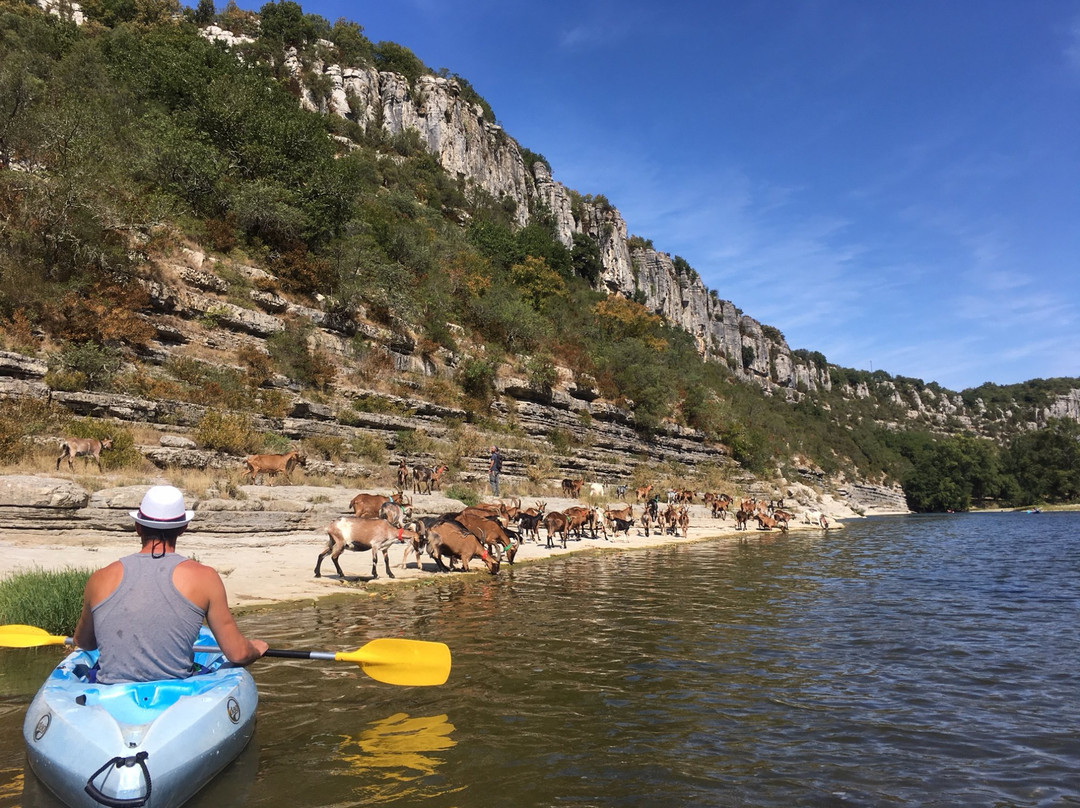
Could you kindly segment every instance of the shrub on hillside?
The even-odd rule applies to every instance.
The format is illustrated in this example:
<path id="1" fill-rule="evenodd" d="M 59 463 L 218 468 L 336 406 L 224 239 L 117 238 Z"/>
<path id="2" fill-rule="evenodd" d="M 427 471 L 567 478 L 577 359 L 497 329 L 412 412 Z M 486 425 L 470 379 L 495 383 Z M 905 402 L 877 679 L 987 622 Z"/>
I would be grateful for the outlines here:
<path id="1" fill-rule="evenodd" d="M 430 453 L 433 443 L 430 437 L 422 430 L 403 430 L 396 433 L 395 448 L 398 453 L 407 456 Z"/>
<path id="2" fill-rule="evenodd" d="M 246 415 L 234 413 L 224 413 L 210 409 L 200 420 L 193 437 L 199 445 L 205 448 L 236 454 L 247 454 L 255 451 L 262 442 L 262 436 L 257 433 Z"/>
<path id="3" fill-rule="evenodd" d="M 351 439 L 350 444 L 350 449 L 359 456 L 367 459 L 377 464 L 385 464 L 387 457 L 387 450 L 384 442 L 373 435 L 367 434 L 360 434 Z"/>
<path id="4" fill-rule="evenodd" d="M 482 401 L 490 399 L 494 393 L 495 367 L 494 363 L 483 359 L 469 358 L 460 365 L 459 378 L 460 383 L 465 393 L 475 399 Z"/>
<path id="5" fill-rule="evenodd" d="M 448 487 L 445 493 L 448 498 L 457 500 L 463 503 L 468 507 L 474 506 L 480 502 L 480 496 L 472 489 L 459 484 L 455 484 Z"/>
<path id="6" fill-rule="evenodd" d="M 95 390 L 108 390 L 114 377 L 120 368 L 122 360 L 119 350 L 92 342 L 71 343 L 49 359 L 49 370 L 45 378 L 45 383 L 54 389 L 66 391 Z"/>
<path id="7" fill-rule="evenodd" d="M 10 464 L 18 462 L 32 449 L 33 443 L 29 440 L 30 436 L 43 434 L 56 430 L 57 419 L 46 402 L 37 399 L 0 400 L 0 463 Z"/>
<path id="8" fill-rule="evenodd" d="M 266 340 L 267 349 L 276 366 L 281 373 L 291 379 L 323 390 L 331 385 L 336 375 L 336 369 L 332 360 L 321 350 L 311 348 L 308 343 L 308 337 L 315 328 L 308 322 L 294 321 L 289 323 L 286 329 L 273 335 Z"/>
<path id="9" fill-rule="evenodd" d="M 330 461 L 339 461 L 345 459 L 346 451 L 346 443 L 344 438 L 333 436 L 325 436 L 313 435 L 305 439 L 305 448 L 309 454 Z"/>

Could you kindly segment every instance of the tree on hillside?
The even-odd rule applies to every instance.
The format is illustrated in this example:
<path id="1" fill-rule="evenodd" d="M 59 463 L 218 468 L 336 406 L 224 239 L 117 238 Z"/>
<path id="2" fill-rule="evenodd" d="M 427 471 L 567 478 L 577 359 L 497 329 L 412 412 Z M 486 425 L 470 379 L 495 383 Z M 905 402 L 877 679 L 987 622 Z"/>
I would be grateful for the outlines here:
<path id="1" fill-rule="evenodd" d="M 1053 419 L 1042 429 L 1020 435 L 1012 443 L 1006 453 L 1006 466 L 1016 478 L 1021 504 L 1070 502 L 1080 500 L 1080 423 L 1066 419 Z"/>
<path id="2" fill-rule="evenodd" d="M 206 26 L 213 22 L 216 14 L 213 0 L 198 0 L 198 3 L 193 13 L 192 18 L 195 23 L 200 26 Z"/>
<path id="3" fill-rule="evenodd" d="M 599 247 L 593 239 L 583 233 L 574 233 L 571 254 L 574 270 L 577 275 L 588 281 L 590 285 L 594 286 L 599 282 L 603 268 L 601 252 Z"/>
<path id="4" fill-rule="evenodd" d="M 988 500 L 999 498 L 1010 490 L 1003 472 L 998 449 L 992 442 L 967 436 L 957 436 L 943 439 L 931 444 L 915 456 L 912 470 L 902 483 L 911 509 L 921 512 L 966 511 L 974 504 L 981 504 Z"/>
<path id="5" fill-rule="evenodd" d="M 281 2 L 269 2 L 260 7 L 260 38 L 272 41 L 286 47 L 302 48 L 305 44 L 313 42 L 321 36 L 329 33 L 330 28 L 326 21 L 316 15 L 305 15 L 300 5 L 290 0 L 281 0 Z"/>

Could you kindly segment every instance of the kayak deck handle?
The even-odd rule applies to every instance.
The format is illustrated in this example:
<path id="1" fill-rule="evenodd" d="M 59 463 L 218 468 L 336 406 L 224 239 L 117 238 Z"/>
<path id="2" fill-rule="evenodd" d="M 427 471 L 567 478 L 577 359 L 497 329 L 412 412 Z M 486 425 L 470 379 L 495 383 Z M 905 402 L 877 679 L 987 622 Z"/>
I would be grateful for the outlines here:
<path id="1" fill-rule="evenodd" d="M 132 756 L 126 757 L 114 757 L 98 769 L 88 780 L 84 789 L 87 794 L 97 802 L 110 808 L 141 808 L 149 799 L 152 787 L 150 774 L 145 762 L 148 756 L 146 750 Z M 142 797 L 124 798 L 112 797 L 102 792 L 100 788 L 94 781 L 104 773 L 102 784 L 108 779 L 108 774 L 112 768 L 119 769 L 136 765 L 141 768 L 145 784 L 145 792 Z"/>

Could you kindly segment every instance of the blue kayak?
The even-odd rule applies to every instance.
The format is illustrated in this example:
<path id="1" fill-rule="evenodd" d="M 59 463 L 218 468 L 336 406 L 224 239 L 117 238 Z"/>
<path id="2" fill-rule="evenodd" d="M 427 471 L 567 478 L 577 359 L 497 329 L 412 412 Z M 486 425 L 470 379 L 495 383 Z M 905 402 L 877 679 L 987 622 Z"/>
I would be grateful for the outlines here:
<path id="1" fill-rule="evenodd" d="M 232 666 L 217 649 L 213 635 L 204 627 L 194 648 L 199 673 L 185 679 L 123 684 L 100 685 L 90 681 L 98 652 L 78 651 L 69 654 L 49 676 L 29 706 L 23 729 L 29 763 L 36 776 L 65 803 L 73 808 L 108 806 L 112 808 L 174 808 L 183 804 L 240 754 L 253 736 L 258 695 L 254 682 L 246 669 Z"/>

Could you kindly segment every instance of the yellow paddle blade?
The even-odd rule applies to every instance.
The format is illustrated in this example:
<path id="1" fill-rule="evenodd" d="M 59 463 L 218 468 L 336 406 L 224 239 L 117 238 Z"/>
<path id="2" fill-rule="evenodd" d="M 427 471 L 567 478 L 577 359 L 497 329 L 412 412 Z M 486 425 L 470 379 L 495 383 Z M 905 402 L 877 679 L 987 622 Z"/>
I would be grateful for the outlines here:
<path id="1" fill-rule="evenodd" d="M 57 635 L 51 635 L 43 629 L 27 625 L 2 625 L 0 629 L 0 647 L 26 648 L 50 645 L 59 645 L 72 644 L 71 638 Z"/>
<path id="2" fill-rule="evenodd" d="M 361 666 L 365 674 L 378 681 L 394 685 L 428 686 L 441 685 L 447 681 L 451 666 L 450 648 L 445 643 L 393 638 L 380 638 L 371 641 L 355 651 L 334 653 L 334 660 L 353 662 Z"/>

